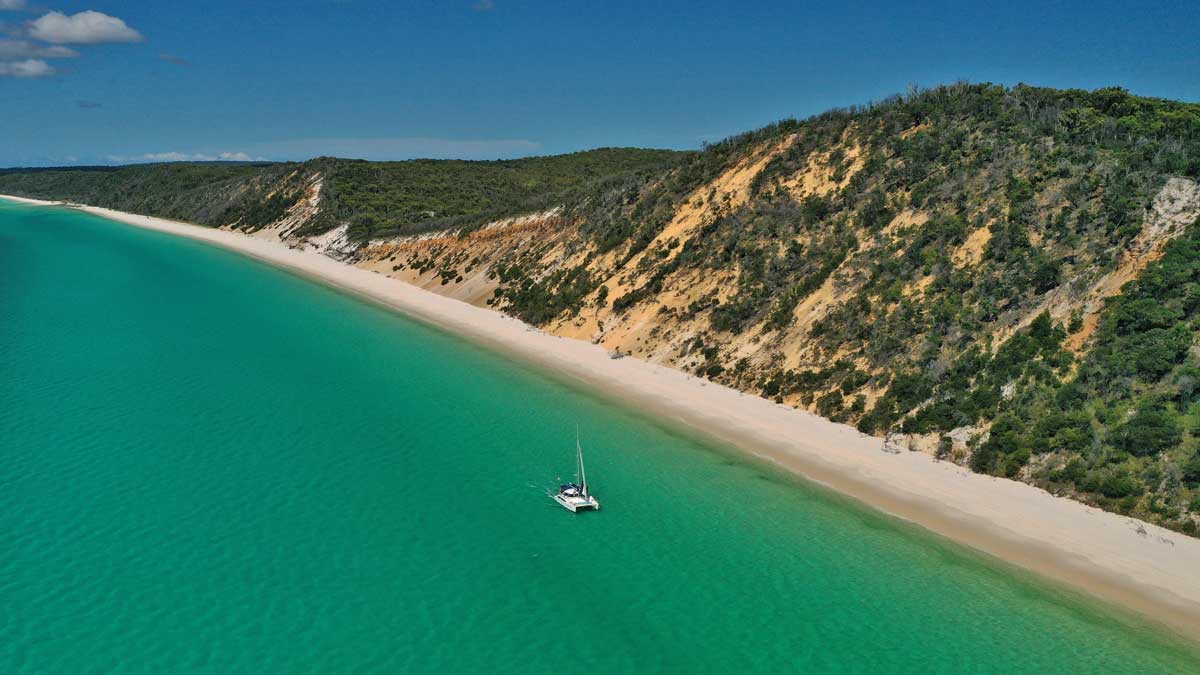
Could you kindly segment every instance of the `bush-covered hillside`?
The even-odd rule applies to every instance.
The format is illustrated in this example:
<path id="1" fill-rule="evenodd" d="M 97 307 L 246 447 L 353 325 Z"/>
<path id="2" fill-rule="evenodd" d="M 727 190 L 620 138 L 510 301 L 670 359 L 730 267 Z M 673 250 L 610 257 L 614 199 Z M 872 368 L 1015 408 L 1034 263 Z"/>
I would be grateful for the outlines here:
<path id="1" fill-rule="evenodd" d="M 0 169 L 0 193 L 27 197 L 69 201 L 209 225 L 223 225 L 237 218 L 233 213 L 240 207 L 252 208 L 261 205 L 275 186 L 298 166 L 294 164 L 230 163 L 172 163 L 111 167 L 89 167 L 42 169 Z"/>
<path id="2" fill-rule="evenodd" d="M 630 148 L 607 148 L 565 155 L 494 161 L 424 160 L 385 162 L 321 158 L 302 163 L 178 163 L 113 167 L 0 170 L 0 194 L 71 201 L 216 226 L 237 224 L 243 229 L 254 229 L 275 221 L 306 195 L 307 185 L 319 178 L 322 186 L 319 212 L 302 229 L 301 234 L 316 234 L 341 224 L 349 224 L 351 239 L 418 233 L 447 227 L 478 224 L 497 217 L 537 210 L 561 204 L 605 181 L 643 178 L 667 169 L 688 153 Z"/>
<path id="3" fill-rule="evenodd" d="M 323 219 L 309 229 L 316 232 L 329 223 L 350 222 L 350 236 L 356 240 L 416 233 L 457 226 L 478 224 L 495 218 L 549 208 L 578 199 L 578 195 L 607 180 L 630 177 L 635 179 L 657 174 L 675 164 L 686 153 L 658 150 L 608 148 L 564 155 L 497 161 L 419 160 L 399 162 L 376 162 L 337 160 L 318 160 L 312 165 L 326 176 Z"/>
<path id="4" fill-rule="evenodd" d="M 659 180 L 577 208 L 588 247 L 619 253 L 610 264 L 585 263 L 547 275 L 532 255 L 505 263 L 496 302 L 519 315 L 795 405 L 876 434 L 903 434 L 979 471 L 1023 480 L 1195 534 L 1200 503 L 1200 360 L 1194 346 L 1200 327 L 1200 229 L 1186 208 L 1200 208 L 1200 105 L 1135 97 L 1119 89 L 1084 91 L 960 84 L 776 125 L 708 148 Z M 766 160 L 748 187 L 728 189 L 737 166 Z M 565 297 L 575 306 L 547 322 L 542 309 Z M 690 206 L 704 212 L 685 228 L 680 217 Z"/>
<path id="5" fill-rule="evenodd" d="M 0 174 L 0 193 L 67 199 L 245 229 L 268 226 L 305 199 L 313 211 L 281 235 L 298 238 L 345 225 L 351 244 L 350 262 L 520 317 L 557 334 L 587 340 L 819 414 L 981 472 L 1008 477 L 1192 534 L 1200 524 L 1200 145 L 1200 105 L 1139 97 L 1117 88 L 1084 91 L 960 83 L 765 127 L 689 153 L 613 149 L 508 162 L 358 162 L 322 158 L 301 164 L 253 166 L 192 165 Z M 477 229 L 485 221 L 562 206 L 553 217 L 535 216 Z"/>

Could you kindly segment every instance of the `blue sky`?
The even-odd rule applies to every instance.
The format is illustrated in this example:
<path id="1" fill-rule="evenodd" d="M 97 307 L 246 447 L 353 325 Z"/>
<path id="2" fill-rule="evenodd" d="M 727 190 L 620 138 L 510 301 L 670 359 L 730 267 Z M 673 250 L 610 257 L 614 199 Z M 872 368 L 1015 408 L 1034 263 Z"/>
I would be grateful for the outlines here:
<path id="1" fill-rule="evenodd" d="M 1194 1 L 1132 2 L 931 2 L 910 6 L 894 3 L 519 2 L 515 0 L 388 2 L 360 0 L 211 0 L 200 2 L 149 0 L 0 0 L 0 166 L 130 162 L 163 159 L 234 157 L 301 159 L 323 154 L 381 159 L 424 157 L 494 158 L 566 152 L 601 146 L 693 147 L 788 116 L 802 116 L 903 91 L 911 83 L 927 86 L 959 79 L 1081 88 L 1120 85 L 1138 94 L 1200 101 L 1200 13 Z"/>

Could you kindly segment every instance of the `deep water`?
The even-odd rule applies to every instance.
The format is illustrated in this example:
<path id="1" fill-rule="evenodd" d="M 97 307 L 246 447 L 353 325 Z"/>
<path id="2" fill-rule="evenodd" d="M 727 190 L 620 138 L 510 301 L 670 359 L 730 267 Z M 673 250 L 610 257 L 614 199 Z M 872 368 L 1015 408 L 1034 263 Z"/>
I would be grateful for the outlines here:
<path id="1" fill-rule="evenodd" d="M 1153 626 L 689 437 L 615 404 L 431 328 L 224 250 L 67 210 L 0 203 L 0 672 L 447 672 L 728 673 L 758 672 L 1061 673 L 1200 672 L 1195 650 Z M 557 478 L 571 476 L 577 422 L 602 512 L 572 516 L 547 498 Z"/>

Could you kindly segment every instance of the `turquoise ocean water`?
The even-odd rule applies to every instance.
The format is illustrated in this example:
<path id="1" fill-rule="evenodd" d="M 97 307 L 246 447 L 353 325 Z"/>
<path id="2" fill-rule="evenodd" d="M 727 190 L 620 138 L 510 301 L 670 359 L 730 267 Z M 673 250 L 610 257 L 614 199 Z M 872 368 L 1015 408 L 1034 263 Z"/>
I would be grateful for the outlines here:
<path id="1" fill-rule="evenodd" d="M 642 672 L 1071 673 L 1200 672 L 1197 651 L 1164 631 L 672 430 L 629 410 L 423 325 L 223 250 L 62 209 L 27 207 L 0 201 L 0 673 L 171 672 L 538 672 L 577 667 L 591 674 Z M 572 474 L 575 423 L 580 426 L 602 512 L 572 516 L 547 499 L 556 477 Z"/>

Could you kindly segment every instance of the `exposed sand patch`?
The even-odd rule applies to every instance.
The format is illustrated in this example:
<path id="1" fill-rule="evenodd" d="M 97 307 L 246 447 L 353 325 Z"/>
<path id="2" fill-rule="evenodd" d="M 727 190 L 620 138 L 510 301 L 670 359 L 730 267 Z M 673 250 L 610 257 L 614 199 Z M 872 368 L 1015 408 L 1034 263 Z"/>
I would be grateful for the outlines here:
<path id="1" fill-rule="evenodd" d="M 932 125 L 928 122 L 923 122 L 899 133 L 901 139 L 908 139 L 923 131 L 926 131 L 930 129 Z"/>
<path id="2" fill-rule="evenodd" d="M 778 182 L 779 186 L 791 194 L 795 199 L 800 200 L 810 196 L 819 196 L 824 197 L 844 189 L 856 173 L 864 167 L 866 158 L 864 150 L 861 145 L 851 141 L 852 129 L 847 129 L 837 146 L 828 151 L 811 153 L 804 168 L 795 174 Z M 847 164 L 840 176 L 836 175 L 837 171 L 833 161 L 834 156 L 839 150 L 843 155 L 843 164 Z"/>
<path id="3" fill-rule="evenodd" d="M 338 258 L 343 258 L 353 254 L 358 249 L 357 245 L 350 241 L 348 232 L 350 226 L 343 224 L 320 235 L 310 237 L 297 244 L 298 248 L 314 250 L 325 255 Z"/>
<path id="4" fill-rule="evenodd" d="M 986 246 L 990 241 L 992 234 L 990 227 L 985 225 L 974 230 L 969 234 L 965 241 L 952 252 L 952 262 L 955 267 L 961 268 L 979 263 L 982 259 Z"/>
<path id="5" fill-rule="evenodd" d="M 320 173 L 315 173 L 308 178 L 303 188 L 305 194 L 291 206 L 282 218 L 265 226 L 247 231 L 235 223 L 224 225 L 222 229 L 246 233 L 256 237 L 278 242 L 293 238 L 296 231 L 311 221 L 318 213 L 322 197 L 323 179 Z M 292 173 L 287 179 L 294 177 L 297 173 Z M 268 197 L 273 196 L 277 193 L 271 192 Z"/>
<path id="6" fill-rule="evenodd" d="M 789 368 L 814 367 L 815 362 L 832 362 L 814 353 L 806 337 L 812 326 L 856 296 L 862 286 L 862 279 L 854 273 L 859 260 L 889 243 L 896 235 L 907 228 L 921 225 L 929 220 L 929 215 L 923 212 L 906 209 L 899 212 L 877 235 L 869 236 L 864 232 L 857 232 L 857 237 L 866 241 L 856 250 L 849 252 L 845 259 L 817 289 L 801 300 L 793 310 L 793 323 L 779 339 L 778 344 L 783 366 Z M 933 281 L 931 277 L 920 290 Z"/>
<path id="7" fill-rule="evenodd" d="M 501 283 L 492 273 L 495 265 L 515 253 L 526 250 L 535 242 L 548 242 L 562 238 L 561 234 L 567 226 L 560 216 L 561 208 L 553 209 L 496 220 L 467 233 L 456 230 L 374 240 L 355 253 L 353 264 L 462 301 L 484 307 Z M 425 272 L 411 263 L 415 260 L 428 264 Z M 443 269 L 455 272 L 451 277 L 442 276 Z"/>
<path id="8" fill-rule="evenodd" d="M 893 218 L 880 232 L 880 239 L 893 237 L 909 228 L 925 224 L 929 219 L 929 214 L 924 212 L 910 209 L 903 209 L 893 217 Z"/>
<path id="9" fill-rule="evenodd" d="M 936 277 L 931 274 L 922 277 L 915 282 L 906 286 L 903 290 L 904 295 L 908 297 L 917 297 L 923 295 L 925 291 L 932 283 Z"/>
<path id="10" fill-rule="evenodd" d="M 790 147 L 795 141 L 795 135 L 789 135 L 759 150 L 740 160 L 709 183 L 694 190 L 683 202 L 669 222 L 646 248 L 615 269 L 605 269 L 592 265 L 591 269 L 609 274 L 601 285 L 608 288 L 609 303 L 592 317 L 597 327 L 603 321 L 606 333 L 612 331 L 614 335 L 636 331 L 646 327 L 661 305 L 653 307 L 630 307 L 619 317 L 613 317 L 612 301 L 647 283 L 652 272 L 638 273 L 638 265 L 649 255 L 657 255 L 658 251 L 667 250 L 667 254 L 658 261 L 658 266 L 669 262 L 683 249 L 683 245 L 706 223 L 715 218 L 717 213 L 742 207 L 748 199 L 752 182 L 770 161 Z M 595 303 L 594 291 L 586 300 L 590 303 Z M 616 342 L 624 344 L 626 339 L 622 338 Z M 622 331 L 617 325 L 625 325 Z"/>
<path id="11" fill-rule="evenodd" d="M 657 363 L 671 363 L 689 341 L 709 327 L 708 311 L 700 312 L 690 319 L 682 321 L 664 316 L 664 311 L 683 314 L 692 303 L 711 295 L 717 303 L 726 302 L 736 291 L 737 270 L 728 270 L 706 274 L 695 270 L 684 270 L 669 276 L 664 282 L 664 290 L 653 299 L 629 309 L 620 321 L 607 326 L 599 342 L 608 348 L 641 355 Z"/>

